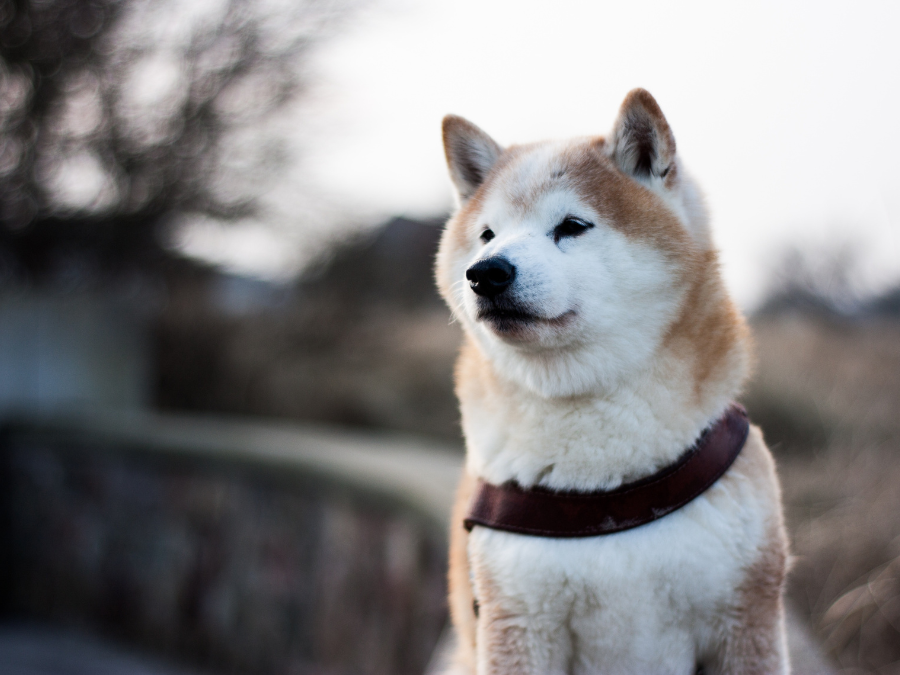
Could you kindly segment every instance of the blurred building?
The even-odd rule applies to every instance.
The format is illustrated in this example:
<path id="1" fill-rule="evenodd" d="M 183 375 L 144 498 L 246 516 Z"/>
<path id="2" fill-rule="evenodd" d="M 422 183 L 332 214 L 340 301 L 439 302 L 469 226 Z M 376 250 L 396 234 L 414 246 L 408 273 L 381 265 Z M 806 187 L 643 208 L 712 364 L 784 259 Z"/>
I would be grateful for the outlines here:
<path id="1" fill-rule="evenodd" d="M 458 438 L 456 402 L 452 392 L 452 366 L 459 341 L 459 328 L 451 322 L 434 285 L 432 270 L 442 219 L 421 221 L 397 217 L 338 246 L 294 282 L 279 285 L 233 274 L 170 253 L 134 274 L 89 270 L 73 281 L 73 275 L 49 273 L 41 284 L 0 284 L 0 412 L 20 409 L 149 407 L 167 410 L 268 416 L 407 430 Z"/>
<path id="2" fill-rule="evenodd" d="M 97 293 L 70 294 L 33 291 L 0 293 L 0 413 L 20 409 L 97 406 L 119 408 L 144 406 L 151 401 L 151 356 L 147 317 L 140 311 Z"/>

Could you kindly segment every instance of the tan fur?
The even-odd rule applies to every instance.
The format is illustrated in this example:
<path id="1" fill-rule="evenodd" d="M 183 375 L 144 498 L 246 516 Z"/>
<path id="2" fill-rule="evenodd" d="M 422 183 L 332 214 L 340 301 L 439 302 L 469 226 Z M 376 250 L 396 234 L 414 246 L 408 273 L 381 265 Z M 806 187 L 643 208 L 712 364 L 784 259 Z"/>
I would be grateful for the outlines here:
<path id="1" fill-rule="evenodd" d="M 474 607 L 474 597 L 472 591 L 467 550 L 468 534 L 463 525 L 472 496 L 475 480 L 468 472 L 464 472 L 458 488 L 452 512 L 450 528 L 450 549 L 448 579 L 449 595 L 449 606 L 452 620 L 457 632 L 458 648 L 457 658 L 471 670 L 474 670 L 475 658 L 475 633 L 476 627 Z"/>
<path id="2" fill-rule="evenodd" d="M 786 645 L 783 640 L 784 609 L 782 597 L 787 565 L 785 534 L 782 527 L 772 531 L 769 543 L 760 553 L 758 560 L 748 568 L 745 580 L 738 589 L 741 601 L 734 609 L 734 623 L 727 627 L 728 635 L 724 642 L 725 650 L 710 660 L 710 671 L 748 675 L 764 675 L 778 671 L 780 665 L 786 658 Z"/>
<path id="3" fill-rule="evenodd" d="M 648 240 L 658 247 L 690 265 L 693 245 L 683 227 L 666 207 L 658 196 L 622 174 L 614 165 L 605 153 L 606 139 L 597 137 L 578 149 L 567 153 L 568 174 L 578 192 L 601 214 L 607 217 L 610 223 L 628 236 L 638 240 Z M 603 191 L 596 190 L 596 186 L 602 184 L 606 187 Z"/>
<path id="4" fill-rule="evenodd" d="M 530 653 L 526 628 L 519 619 L 522 614 L 520 609 L 508 606 L 510 600 L 497 591 L 490 577 L 478 569 L 475 573 L 481 580 L 483 610 L 478 618 L 477 627 L 477 641 L 486 647 L 481 652 L 487 656 L 483 663 L 484 671 L 498 675 L 517 675 L 531 671 L 529 665 L 534 659 Z"/>
<path id="5" fill-rule="evenodd" d="M 697 273 L 691 284 L 678 318 L 667 333 L 666 342 L 674 351 L 680 352 L 693 363 L 695 395 L 699 398 L 705 384 L 728 376 L 727 369 L 749 371 L 751 344 L 749 330 L 743 317 L 728 297 L 718 273 L 718 262 L 716 252 L 711 250 L 704 253 L 703 265 L 698 265 Z M 737 343 L 745 346 L 739 364 L 733 364 L 733 347 Z"/>
<path id="6" fill-rule="evenodd" d="M 486 620 L 475 615 L 475 599 L 472 588 L 472 571 L 469 564 L 468 551 L 468 534 L 463 524 L 472 500 L 476 479 L 468 471 L 464 471 L 458 486 L 450 523 L 450 553 L 448 579 L 450 612 L 457 637 L 456 661 L 462 666 L 465 672 L 474 673 L 476 669 L 476 633 L 478 620 Z M 474 389 L 490 388 L 498 393 L 502 385 L 493 377 L 482 354 L 470 340 L 464 338 L 455 374 L 457 396 L 461 398 L 479 394 Z M 501 649 L 491 651 L 505 654 L 498 663 L 515 663 L 515 659 L 510 660 L 507 648 L 516 644 L 514 629 L 510 628 L 499 640 Z M 478 599 L 490 608 L 496 604 L 496 598 L 488 597 Z M 490 579 L 485 579 L 485 587 L 491 588 Z"/>

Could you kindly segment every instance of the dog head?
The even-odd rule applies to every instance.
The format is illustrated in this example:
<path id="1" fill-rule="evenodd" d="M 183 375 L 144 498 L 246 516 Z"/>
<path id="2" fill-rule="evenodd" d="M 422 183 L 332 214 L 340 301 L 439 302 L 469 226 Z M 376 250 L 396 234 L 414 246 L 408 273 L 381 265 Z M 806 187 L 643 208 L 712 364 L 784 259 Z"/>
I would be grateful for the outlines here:
<path id="1" fill-rule="evenodd" d="M 489 359 L 507 376 L 544 396 L 577 395 L 604 388 L 649 362 L 684 310 L 686 299 L 700 276 L 717 275 L 702 198 L 680 163 L 671 129 L 652 95 L 638 88 L 627 95 L 609 138 L 592 137 L 503 148 L 477 127 L 460 117 L 447 116 L 443 123 L 445 152 L 460 206 L 444 231 L 437 262 L 438 286 L 452 310 Z"/>

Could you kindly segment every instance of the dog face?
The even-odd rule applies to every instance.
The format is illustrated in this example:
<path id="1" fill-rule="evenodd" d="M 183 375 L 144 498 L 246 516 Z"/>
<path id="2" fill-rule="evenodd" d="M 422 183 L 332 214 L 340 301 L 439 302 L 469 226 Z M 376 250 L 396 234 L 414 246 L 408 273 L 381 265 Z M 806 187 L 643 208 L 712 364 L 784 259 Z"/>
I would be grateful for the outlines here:
<path id="1" fill-rule="evenodd" d="M 644 90 L 635 90 L 626 98 L 609 139 L 598 137 L 502 148 L 473 124 L 452 115 L 444 120 L 445 151 L 461 207 L 447 225 L 438 256 L 438 285 L 452 310 L 487 356 L 514 380 L 543 395 L 577 395 L 607 386 L 648 362 L 683 309 L 692 280 L 700 274 L 709 239 L 702 202 L 676 157 L 674 137 L 655 100 Z"/>

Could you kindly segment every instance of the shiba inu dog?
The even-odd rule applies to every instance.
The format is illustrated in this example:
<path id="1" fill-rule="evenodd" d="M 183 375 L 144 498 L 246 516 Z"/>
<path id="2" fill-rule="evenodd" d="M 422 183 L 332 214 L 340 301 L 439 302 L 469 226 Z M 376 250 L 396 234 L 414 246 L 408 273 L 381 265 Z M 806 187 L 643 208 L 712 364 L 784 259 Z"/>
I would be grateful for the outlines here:
<path id="1" fill-rule="evenodd" d="M 443 122 L 444 146 L 459 205 L 443 233 L 435 268 L 439 289 L 466 333 L 455 376 L 468 455 L 451 527 L 450 607 L 458 639 L 457 670 L 480 675 L 788 673 L 782 599 L 787 547 L 774 462 L 758 428 L 752 427 L 724 475 L 666 515 L 653 511 L 652 522 L 597 536 L 534 535 L 482 526 L 462 527 L 479 486 L 512 486 L 523 495 L 614 493 L 635 482 L 652 492 L 647 476 L 667 476 L 729 409 L 750 371 L 749 331 L 722 284 L 702 196 L 682 164 L 671 129 L 652 95 L 638 88 L 627 95 L 609 136 L 502 147 L 469 121 L 450 115 Z"/>

